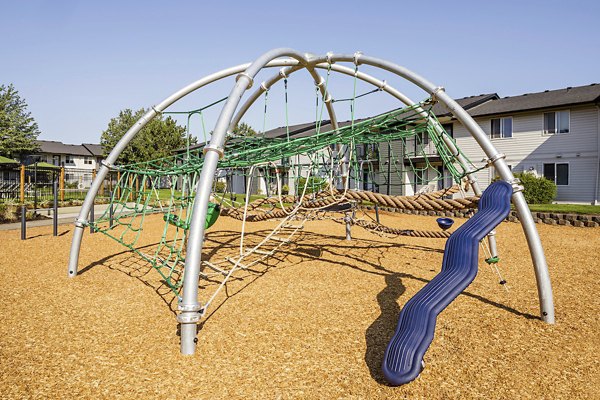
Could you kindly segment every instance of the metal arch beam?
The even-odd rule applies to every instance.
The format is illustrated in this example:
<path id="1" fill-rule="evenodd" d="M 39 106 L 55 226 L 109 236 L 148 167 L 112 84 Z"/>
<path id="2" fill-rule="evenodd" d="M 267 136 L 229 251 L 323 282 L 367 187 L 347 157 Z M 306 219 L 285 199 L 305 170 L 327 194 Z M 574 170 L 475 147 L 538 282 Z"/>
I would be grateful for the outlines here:
<path id="1" fill-rule="evenodd" d="M 504 159 L 480 127 L 469 114 L 440 87 L 436 86 L 424 78 L 401 66 L 381 59 L 362 55 L 334 55 L 330 58 L 334 61 L 358 62 L 389 71 L 406 79 L 436 98 L 449 109 L 454 117 L 468 130 L 492 163 L 503 180 L 513 185 L 514 191 L 512 198 L 525 234 L 532 259 L 536 278 L 540 307 L 541 318 L 546 322 L 551 324 L 555 322 L 552 288 L 546 260 L 540 237 L 522 192 L 522 188 L 518 183 Z"/>
<path id="2" fill-rule="evenodd" d="M 242 76 L 245 82 L 236 84 L 223 108 L 206 154 L 204 167 L 197 188 L 197 200 L 194 206 L 188 246 L 194 252 L 186 257 L 184 288 L 184 299 L 181 306 L 181 313 L 178 318 L 182 325 L 182 354 L 192 354 L 195 349 L 194 339 L 196 334 L 195 325 L 200 317 L 189 312 L 195 308 L 200 309 L 197 298 L 197 283 L 199 274 L 201 245 L 204 229 L 203 221 L 205 217 L 210 188 L 224 141 L 226 130 L 231 124 L 234 114 L 243 94 L 250 86 L 254 77 L 270 57 L 293 56 L 302 64 L 313 66 L 325 61 L 329 63 L 338 61 L 360 63 L 386 70 L 406 79 L 421 88 L 447 106 L 452 113 L 468 130 L 492 162 L 504 180 L 511 183 L 515 189 L 513 200 L 519 212 L 532 257 L 537 280 L 542 318 L 549 323 L 554 323 L 554 311 L 551 286 L 544 254 L 540 239 L 519 187 L 505 161 L 497 156 L 498 152 L 481 129 L 470 116 L 452 99 L 445 92 L 422 77 L 403 67 L 386 61 L 357 53 L 353 55 L 335 55 L 329 54 L 325 57 L 304 57 L 300 53 L 287 49 L 277 49 L 262 55 Z"/>
<path id="3" fill-rule="evenodd" d="M 275 75 L 268 79 L 262 82 L 258 89 L 252 93 L 248 99 L 244 103 L 234 117 L 230 126 L 230 130 L 237 126 L 245 114 L 261 95 L 271 88 L 276 83 L 282 79 L 304 68 L 304 66 L 298 65 L 296 66 L 286 67 L 281 70 L 279 74 Z M 305 68 L 308 70 L 318 87 L 324 100 L 332 126 L 334 130 L 338 130 L 338 123 L 335 111 L 331 101 L 331 96 L 326 87 L 322 85 L 323 79 L 316 72 L 314 68 Z"/>
<path id="4" fill-rule="evenodd" d="M 454 142 L 445 135 L 442 134 L 443 129 L 437 120 L 433 118 L 421 107 L 414 108 L 418 114 L 423 117 L 429 119 L 436 132 L 438 133 L 446 145 L 465 170 L 469 182 L 476 196 L 481 196 L 482 191 L 477 179 L 474 175 L 473 170 L 465 158 L 458 150 Z M 351 76 L 355 76 L 360 79 L 377 87 L 391 95 L 399 100 L 407 106 L 412 106 L 417 103 L 385 82 L 359 71 L 343 66 L 335 64 L 329 66 L 329 64 L 318 64 L 316 68 L 330 68 L 337 72 Z M 492 257 L 498 256 L 495 236 L 496 232 L 493 229 L 488 236 L 488 240 Z"/>
<path id="5" fill-rule="evenodd" d="M 212 182 L 227 131 L 243 94 L 252 84 L 255 75 L 264 67 L 304 66 L 308 68 L 317 67 L 319 63 L 348 62 L 370 65 L 393 73 L 411 82 L 436 98 L 447 107 L 457 119 L 466 127 L 496 168 L 503 180 L 513 184 L 516 190 L 513 197 L 527 240 L 533 261 L 539 293 L 542 318 L 549 323 L 554 323 L 554 311 L 551 285 L 544 253 L 538 233 L 522 193 L 518 189 L 518 184 L 504 160 L 498 156 L 498 152 L 482 130 L 467 112 L 444 92 L 422 77 L 403 67 L 377 58 L 368 57 L 358 53 L 352 55 L 332 54 L 317 57 L 300 53 L 291 49 L 275 49 L 264 54 L 251 64 L 244 64 L 212 74 L 181 89 L 150 110 L 132 126 L 111 152 L 100 169 L 87 195 L 76 222 L 69 263 L 69 276 L 76 276 L 77 266 L 84 225 L 93 201 L 108 170 L 135 135 L 153 118 L 169 106 L 186 95 L 209 83 L 237 73 L 236 83 L 223 107 L 214 130 L 210 143 L 205 149 L 206 155 L 200 178 L 197 184 L 197 197 L 192 214 L 188 247 L 190 251 L 186 260 L 184 275 L 184 289 L 178 319 L 182 324 L 181 331 L 181 349 L 183 354 L 192 354 L 195 349 L 196 325 L 200 317 L 201 308 L 198 302 L 198 280 L 200 269 L 202 239 L 204 235 L 204 222 Z M 287 56 L 294 58 L 289 60 L 280 60 L 276 58 Z M 415 104 L 407 98 L 408 104 Z"/>
<path id="6" fill-rule="evenodd" d="M 215 171 L 219 160 L 223 153 L 223 148 L 228 128 L 230 127 L 235 112 L 245 91 L 251 87 L 256 74 L 270 62 L 277 58 L 287 56 L 293 58 L 302 65 L 308 65 L 308 56 L 291 49 L 273 49 L 258 58 L 242 72 L 237 75 L 236 82 L 229 95 L 222 109 L 214 128 L 210 143 L 204 147 L 204 161 L 200 176 L 197 183 L 195 200 L 192 211 L 187 246 L 188 251 L 185 262 L 182 300 L 179 305 L 180 314 L 176 317 L 181 325 L 181 353 L 189 355 L 195 353 L 196 341 L 196 327 L 201 317 L 202 308 L 198 301 L 198 285 L 201 263 L 202 244 L 204 236 L 204 223 L 207 213 L 207 208 Z"/>
<path id="7" fill-rule="evenodd" d="M 125 148 L 141 129 L 156 116 L 178 100 L 208 84 L 244 71 L 251 63 L 246 63 L 222 70 L 207 76 L 188 85 L 177 91 L 149 110 L 128 130 L 111 151 L 100 167 L 89 189 L 76 220 L 73 237 L 71 245 L 68 266 L 68 276 L 73 277 L 77 275 L 78 269 L 79 254 L 85 225 L 92 205 L 102 183 L 109 171 L 109 166 L 112 166 Z M 266 67 L 283 67 L 297 64 L 297 60 L 277 60 L 267 64 Z"/>

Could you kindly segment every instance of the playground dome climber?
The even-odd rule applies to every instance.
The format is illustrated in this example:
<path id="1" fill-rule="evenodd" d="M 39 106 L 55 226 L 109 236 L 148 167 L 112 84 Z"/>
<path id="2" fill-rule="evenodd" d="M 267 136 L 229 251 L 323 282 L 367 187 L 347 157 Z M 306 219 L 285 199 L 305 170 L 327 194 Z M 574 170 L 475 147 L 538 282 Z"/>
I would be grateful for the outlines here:
<path id="1" fill-rule="evenodd" d="M 69 277 L 77 276 L 84 227 L 90 225 L 97 231 L 114 239 L 152 265 L 177 298 L 182 354 L 194 354 L 197 341 L 197 327 L 218 294 L 239 272 L 252 273 L 252 266 L 274 255 L 297 238 L 309 220 L 319 218 L 325 213 L 342 213 L 348 239 L 353 225 L 384 234 L 447 239 L 449 244 L 467 228 L 459 228 L 453 233 L 443 225 L 439 231 L 416 231 L 355 216 L 358 204 L 426 211 L 447 211 L 457 209 L 474 209 L 489 197 L 502 197 L 502 211 L 510 198 L 519 216 L 531 254 L 538 290 L 541 318 L 548 323 L 555 322 L 552 290 L 543 248 L 520 186 L 503 157 L 480 127 L 443 89 L 410 70 L 389 61 L 360 53 L 315 55 L 288 49 L 273 49 L 251 62 L 216 72 L 191 83 L 155 105 L 127 131 L 102 164 L 82 206 L 75 226 L 67 272 Z M 191 139 L 183 151 L 172 156 L 130 165 L 114 165 L 117 159 L 146 124 L 159 114 L 174 114 L 187 119 L 188 138 L 192 132 L 192 120 L 202 125 L 201 146 L 193 146 Z M 296 134 L 289 125 L 291 79 L 305 72 L 314 83 L 310 89 L 315 95 L 315 121 L 301 134 Z M 479 166 L 467 158 L 451 135 L 447 134 L 432 110 L 437 103 L 445 106 L 475 140 L 486 157 L 486 162 Z M 219 226 L 219 215 L 228 222 L 240 221 L 237 254 L 207 259 L 202 251 L 205 238 Z M 485 245 L 489 262 L 497 268 L 498 255 L 494 227 L 501 220 L 499 212 L 482 226 L 477 223 L 487 211 L 482 207 L 465 225 L 477 228 L 477 235 L 469 238 L 469 246 Z M 189 110 L 171 110 L 171 106 L 192 93 L 204 94 L 204 88 L 217 82 L 230 82 L 230 93 L 213 101 L 207 93 L 208 104 Z M 95 221 L 87 220 L 94 198 L 110 171 L 118 176 L 107 212 Z M 279 110 L 285 117 L 285 125 L 276 136 L 265 135 L 271 88 L 282 86 L 284 94 Z M 358 118 L 357 112 L 362 101 L 384 94 L 398 101 L 398 108 L 367 118 Z M 412 83 L 425 92 L 423 101 L 413 101 L 388 82 L 363 71 L 362 66 Z M 262 131 L 253 136 L 236 134 L 236 129 L 249 110 L 256 110 L 258 104 L 264 111 Z M 476 173 L 491 166 L 500 175 L 500 182 L 484 193 L 476 178 Z M 336 98 L 329 82 L 333 75 L 352 79 L 352 96 Z M 271 223 L 268 233 L 255 244 L 246 237 L 246 224 L 254 222 Z M 149 232 L 144 229 L 145 218 L 160 214 L 164 223 L 162 232 Z M 154 247 L 140 246 L 140 237 L 160 233 L 160 238 Z M 202 279 L 217 283 L 214 293 L 200 292 Z M 406 379 L 395 380 L 396 369 L 394 365 L 386 375 L 393 384 L 405 383 Z M 338 112 L 349 105 L 349 120 L 338 122 Z M 379 186 L 398 187 L 399 194 L 379 193 Z M 214 125 L 207 126 L 205 116 L 218 110 Z M 358 90 L 358 82 L 372 86 L 362 94 Z M 468 197 L 462 185 L 474 192 Z M 464 253 L 452 253 L 460 259 Z"/>

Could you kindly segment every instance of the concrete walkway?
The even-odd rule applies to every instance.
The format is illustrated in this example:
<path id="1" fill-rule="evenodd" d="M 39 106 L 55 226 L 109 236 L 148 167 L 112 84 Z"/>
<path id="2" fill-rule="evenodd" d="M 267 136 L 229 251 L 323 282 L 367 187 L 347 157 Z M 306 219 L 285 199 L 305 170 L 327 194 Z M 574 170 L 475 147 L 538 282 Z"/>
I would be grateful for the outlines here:
<path id="1" fill-rule="evenodd" d="M 79 214 L 81 206 L 71 206 L 67 207 L 62 207 L 58 209 L 58 224 L 73 224 Z M 32 221 L 27 221 L 27 227 L 51 226 L 53 223 L 53 208 L 47 209 L 43 208 L 35 210 L 38 213 L 49 218 Z M 108 208 L 108 204 L 94 205 L 94 214 L 95 218 L 101 217 Z M 0 231 L 11 230 L 16 230 L 21 228 L 21 223 L 19 222 L 14 223 L 0 224 Z"/>

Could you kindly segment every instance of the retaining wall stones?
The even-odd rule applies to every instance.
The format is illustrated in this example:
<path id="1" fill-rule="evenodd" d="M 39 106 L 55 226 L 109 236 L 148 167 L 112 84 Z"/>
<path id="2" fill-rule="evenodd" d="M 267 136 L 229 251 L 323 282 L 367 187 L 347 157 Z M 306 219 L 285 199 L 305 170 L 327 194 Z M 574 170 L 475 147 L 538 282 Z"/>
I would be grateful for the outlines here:
<path id="1" fill-rule="evenodd" d="M 532 212 L 533 219 L 537 223 L 543 223 L 551 225 L 555 225 L 581 227 L 600 227 L 600 215 L 586 215 L 549 212 Z M 408 210 L 397 209 L 389 207 L 379 207 L 379 210 L 384 211 L 418 215 L 438 216 L 455 217 L 468 218 L 474 213 L 473 209 L 449 211 L 430 211 Z M 513 210 L 506 219 L 506 221 L 513 222 L 518 222 L 517 212 Z M 361 206 L 361 208 L 369 210 L 374 210 L 375 206 Z"/>

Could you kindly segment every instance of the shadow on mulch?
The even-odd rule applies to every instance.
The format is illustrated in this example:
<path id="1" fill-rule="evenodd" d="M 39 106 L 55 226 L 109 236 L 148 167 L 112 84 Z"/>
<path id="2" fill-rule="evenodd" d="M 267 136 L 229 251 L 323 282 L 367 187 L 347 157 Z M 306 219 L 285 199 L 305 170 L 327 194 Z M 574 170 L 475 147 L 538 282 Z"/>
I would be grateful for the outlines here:
<path id="1" fill-rule="evenodd" d="M 382 266 L 386 251 L 393 247 L 401 247 L 412 250 L 444 253 L 440 249 L 423 246 L 391 243 L 373 239 L 360 239 L 347 242 L 342 238 L 333 241 L 331 236 L 304 231 L 299 234 L 295 243 L 283 247 L 276 253 L 250 269 L 243 271 L 244 275 L 226 283 L 224 287 L 225 297 L 212 307 L 210 311 L 198 325 L 198 333 L 226 302 L 253 284 L 275 266 L 279 269 L 293 266 L 311 260 L 335 260 L 330 262 L 365 273 L 382 276 L 386 284 L 377 297 L 381 313 L 366 330 L 365 335 L 366 345 L 365 362 L 373 379 L 381 384 L 386 384 L 381 371 L 381 367 L 385 350 L 395 330 L 401 309 L 397 301 L 406 291 L 401 279 L 416 280 L 426 284 L 428 279 L 410 274 L 391 271 Z M 128 249 L 98 260 L 81 269 L 80 274 L 102 265 L 136 279 L 154 290 L 175 316 L 177 313 L 177 296 L 165 281 L 157 279 L 148 273 L 154 268 L 139 256 Z M 202 259 L 208 260 L 214 257 L 222 258 L 224 252 L 234 256 L 239 249 L 235 243 L 239 239 L 239 232 L 233 231 L 210 232 L 207 236 Z M 465 291 L 461 294 L 467 296 L 486 304 L 528 319 L 540 319 L 538 317 L 501 304 L 479 295 Z M 272 231 L 262 230 L 246 234 L 247 247 L 256 244 Z M 199 286 L 200 290 L 221 283 L 218 279 L 205 280 L 201 278 Z M 160 243 L 154 243 L 137 248 L 141 252 L 151 253 Z M 297 261 L 292 261 L 292 256 L 301 258 Z M 372 252 L 376 252 L 374 261 L 368 261 L 374 257 Z"/>

